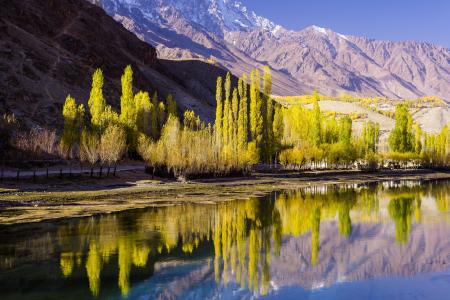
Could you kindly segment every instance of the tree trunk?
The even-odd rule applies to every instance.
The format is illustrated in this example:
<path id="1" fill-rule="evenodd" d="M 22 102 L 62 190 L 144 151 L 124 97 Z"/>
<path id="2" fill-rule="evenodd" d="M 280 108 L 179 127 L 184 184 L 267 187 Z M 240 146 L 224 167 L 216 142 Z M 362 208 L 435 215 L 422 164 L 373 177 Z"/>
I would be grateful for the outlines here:
<path id="1" fill-rule="evenodd" d="M 107 173 L 107 177 L 109 177 L 110 171 L 110 167 L 108 164 Z"/>
<path id="2" fill-rule="evenodd" d="M 116 174 L 116 169 L 117 165 L 115 163 L 114 168 L 113 175 L 115 178 Z"/>
<path id="3" fill-rule="evenodd" d="M 36 172 L 37 171 L 33 170 L 33 182 L 36 182 Z"/>
<path id="4" fill-rule="evenodd" d="M 92 179 L 93 175 L 94 169 L 92 165 L 90 171 L 90 176 Z"/>
<path id="5" fill-rule="evenodd" d="M 16 180 L 19 181 L 20 171 L 19 169 L 17 172 Z"/>
<path id="6" fill-rule="evenodd" d="M 104 166 L 100 165 L 99 176 L 100 179 L 102 176 L 102 171 L 103 167 Z"/>
<path id="7" fill-rule="evenodd" d="M 63 172 L 61 168 L 60 170 L 60 178 L 61 180 L 63 176 Z"/>

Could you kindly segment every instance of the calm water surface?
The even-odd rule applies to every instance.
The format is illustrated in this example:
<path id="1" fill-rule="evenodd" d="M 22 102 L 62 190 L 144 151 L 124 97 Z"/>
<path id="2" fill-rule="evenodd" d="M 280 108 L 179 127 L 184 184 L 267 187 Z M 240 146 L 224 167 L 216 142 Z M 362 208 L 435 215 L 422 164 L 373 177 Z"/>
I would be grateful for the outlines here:
<path id="1" fill-rule="evenodd" d="M 309 188 L 290 192 L 274 192 L 265 197 L 206 205 L 191 204 L 139 210 L 64 222 L 0 228 L 0 299 L 196 299 L 209 298 L 232 299 L 265 298 L 292 299 L 450 299 L 450 182 L 416 182 L 400 181 L 371 185 Z"/>

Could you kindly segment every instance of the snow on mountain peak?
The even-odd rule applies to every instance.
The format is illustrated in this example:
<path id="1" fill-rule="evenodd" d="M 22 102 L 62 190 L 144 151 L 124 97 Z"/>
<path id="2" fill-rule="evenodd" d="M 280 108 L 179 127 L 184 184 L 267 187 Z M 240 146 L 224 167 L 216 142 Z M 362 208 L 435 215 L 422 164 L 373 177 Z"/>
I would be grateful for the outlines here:
<path id="1" fill-rule="evenodd" d="M 275 24 L 269 20 L 256 14 L 256 13 L 250 10 L 239 1 L 233 0 L 103 0 L 103 2 L 107 2 L 115 4 L 119 4 L 130 9 L 137 8 L 142 12 L 152 12 L 152 18 L 157 19 L 157 15 L 154 15 L 155 9 L 161 11 L 165 7 L 170 7 L 174 8 L 183 15 L 186 19 L 190 20 L 207 29 L 219 35 L 223 35 L 227 32 L 242 31 L 246 32 L 258 29 L 276 32 L 282 27 Z M 148 13 L 145 17 L 150 17 Z"/>

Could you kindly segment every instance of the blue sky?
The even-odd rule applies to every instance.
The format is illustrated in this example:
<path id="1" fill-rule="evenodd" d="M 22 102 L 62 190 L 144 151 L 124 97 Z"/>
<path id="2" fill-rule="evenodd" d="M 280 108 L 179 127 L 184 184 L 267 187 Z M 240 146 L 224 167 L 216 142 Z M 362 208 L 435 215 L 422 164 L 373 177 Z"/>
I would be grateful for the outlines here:
<path id="1" fill-rule="evenodd" d="M 343 34 L 362 36 L 378 39 L 399 40 L 413 40 L 424 41 L 445 46 L 450 48 L 450 0 L 241 0 L 247 7 L 283 26 L 290 29 L 298 30 L 310 25 L 315 25 L 328 28 Z"/>

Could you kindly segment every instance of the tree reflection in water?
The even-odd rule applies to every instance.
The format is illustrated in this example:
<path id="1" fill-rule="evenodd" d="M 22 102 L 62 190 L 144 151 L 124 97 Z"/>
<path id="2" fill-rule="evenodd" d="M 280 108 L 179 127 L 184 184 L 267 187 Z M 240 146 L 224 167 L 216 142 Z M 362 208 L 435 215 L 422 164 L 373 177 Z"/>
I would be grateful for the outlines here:
<path id="1" fill-rule="evenodd" d="M 68 279 L 77 270 L 84 270 L 92 296 L 98 296 L 101 292 L 102 272 L 116 272 L 117 284 L 123 297 L 129 295 L 133 269 L 149 269 L 153 272 L 155 263 L 169 257 L 195 257 L 199 255 L 213 256 L 214 277 L 217 283 L 226 286 L 232 282 L 257 294 L 265 295 L 270 289 L 271 258 L 282 255 L 282 241 L 289 236 L 302 237 L 311 241 L 310 253 L 302 253 L 313 270 L 320 260 L 320 230 L 322 222 L 332 222 L 343 240 L 352 237 L 352 222 L 393 222 L 395 226 L 395 239 L 400 244 L 407 244 L 413 223 L 422 222 L 422 200 L 425 196 L 434 199 L 436 209 L 444 213 L 449 211 L 449 184 L 413 185 L 399 182 L 382 185 L 310 188 L 291 192 L 274 192 L 267 197 L 225 202 L 212 205 L 183 205 L 143 210 L 74 221 L 59 227 L 57 234 L 57 243 L 61 276 Z"/>

